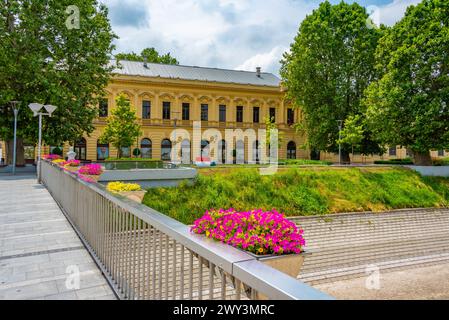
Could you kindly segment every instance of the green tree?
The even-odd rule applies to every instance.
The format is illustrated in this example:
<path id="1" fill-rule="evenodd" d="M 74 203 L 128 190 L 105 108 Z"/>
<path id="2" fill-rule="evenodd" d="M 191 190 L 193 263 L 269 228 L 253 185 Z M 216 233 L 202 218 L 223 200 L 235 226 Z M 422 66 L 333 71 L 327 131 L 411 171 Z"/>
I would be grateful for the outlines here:
<path id="1" fill-rule="evenodd" d="M 34 102 L 54 105 L 58 107 L 52 118 L 45 117 L 43 124 L 43 141 L 48 144 L 59 145 L 66 141 L 72 141 L 86 132 L 91 133 L 94 128 L 92 122 L 97 113 L 96 105 L 110 79 L 110 70 L 107 66 L 114 47 L 112 43 L 115 37 L 109 22 L 107 8 L 95 0 L 31 0 L 27 1 L 15 0 L 0 0 L 0 106 L 5 106 L 0 111 L 0 140 L 6 140 L 8 155 L 13 147 L 12 110 L 8 107 L 11 100 L 21 101 L 18 123 L 18 164 L 24 164 L 23 140 L 36 143 L 38 132 L 38 123 L 27 106 Z M 77 25 L 76 9 L 79 10 L 79 29 Z"/>
<path id="2" fill-rule="evenodd" d="M 336 142 L 338 143 L 351 148 L 351 152 L 354 157 L 354 148 L 360 147 L 362 142 L 364 138 L 364 133 L 365 129 L 360 115 L 355 115 L 353 116 L 349 116 L 345 121 L 344 126 L 341 132 L 341 138 Z"/>
<path id="3" fill-rule="evenodd" d="M 297 108 L 301 109 L 303 116 L 303 122 L 299 129 L 308 138 L 308 147 L 313 150 L 319 150 L 331 152 L 338 152 L 338 120 L 346 120 L 349 116 L 365 113 L 361 102 L 364 91 L 375 77 L 374 59 L 376 46 L 382 30 L 372 26 L 365 8 L 356 3 L 350 4 L 342 2 L 337 5 L 332 5 L 326 0 L 310 15 L 306 17 L 300 26 L 299 31 L 292 44 L 289 53 L 285 53 L 282 62 L 281 75 L 289 97 Z M 364 154 L 372 154 L 382 152 L 378 144 L 370 138 L 370 132 L 365 132 L 365 142 L 360 150 Z M 342 153 L 344 161 L 349 161 L 349 148 L 344 148 Z"/>
<path id="4" fill-rule="evenodd" d="M 122 148 L 131 147 L 134 142 L 141 134 L 141 127 L 137 122 L 137 118 L 135 112 L 131 107 L 131 103 L 125 95 L 121 94 L 116 99 L 116 107 L 112 111 L 112 115 L 108 118 L 105 130 L 100 138 L 100 142 L 105 144 L 110 143 L 118 150 L 118 158 L 122 158 Z"/>
<path id="5" fill-rule="evenodd" d="M 416 164 L 431 165 L 430 149 L 449 149 L 449 5 L 448 1 L 432 0 L 425 0 L 419 4 L 408 8 L 403 19 L 384 35 L 380 41 L 376 55 L 378 69 L 383 75 L 379 80 L 371 84 L 367 92 L 366 103 L 368 107 L 367 115 L 370 126 L 377 138 L 385 144 L 393 146 L 402 145 L 412 151 Z"/>
<path id="6" fill-rule="evenodd" d="M 278 148 L 279 147 L 281 146 L 284 139 L 283 137 L 283 133 L 277 129 L 279 128 L 278 127 L 275 122 L 275 119 L 268 116 L 264 118 L 264 121 L 266 129 L 266 146 L 268 146 L 269 147 L 271 143 L 271 130 L 278 130 Z"/>
<path id="7" fill-rule="evenodd" d="M 114 55 L 117 60 L 139 61 L 141 62 L 146 61 L 150 63 L 156 63 L 167 64 L 178 65 L 179 63 L 176 58 L 172 57 L 170 53 L 163 54 L 159 54 L 159 52 L 154 48 L 147 48 L 142 51 L 140 55 L 133 52 L 129 53 L 121 53 Z"/>

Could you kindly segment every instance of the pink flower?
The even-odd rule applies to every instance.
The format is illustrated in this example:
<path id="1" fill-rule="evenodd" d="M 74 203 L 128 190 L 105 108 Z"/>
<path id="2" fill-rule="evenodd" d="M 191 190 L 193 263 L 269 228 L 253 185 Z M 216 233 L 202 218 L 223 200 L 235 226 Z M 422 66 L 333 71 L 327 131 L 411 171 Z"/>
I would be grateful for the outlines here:
<path id="1" fill-rule="evenodd" d="M 94 175 L 101 175 L 103 171 L 101 165 L 99 164 L 87 164 L 89 165 L 82 166 L 79 170 L 78 172 L 81 174 Z"/>
<path id="2" fill-rule="evenodd" d="M 300 253 L 305 243 L 303 236 L 303 230 L 299 229 L 294 223 L 285 218 L 285 216 L 274 209 L 270 211 L 264 211 L 260 209 L 246 212 L 239 212 L 234 209 L 208 210 L 201 219 L 196 220 L 192 228 L 192 232 L 199 234 L 204 234 L 208 237 L 235 247 L 243 249 L 260 255 L 273 254 L 281 254 Z"/>

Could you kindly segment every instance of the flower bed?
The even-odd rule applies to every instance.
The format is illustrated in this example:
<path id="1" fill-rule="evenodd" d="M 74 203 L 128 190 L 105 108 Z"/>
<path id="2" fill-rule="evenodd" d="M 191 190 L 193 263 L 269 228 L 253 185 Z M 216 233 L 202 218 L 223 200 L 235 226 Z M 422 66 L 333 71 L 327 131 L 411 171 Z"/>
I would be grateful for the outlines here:
<path id="1" fill-rule="evenodd" d="M 44 155 L 43 154 L 42 159 L 51 161 L 59 159 L 61 159 L 61 156 L 60 155 L 52 154 L 47 154 L 49 155 Z"/>
<path id="2" fill-rule="evenodd" d="M 107 190 L 113 192 L 123 192 L 140 191 L 142 190 L 141 186 L 138 184 L 127 183 L 119 182 L 109 182 L 107 186 Z"/>
<path id="3" fill-rule="evenodd" d="M 90 164 L 83 166 L 79 169 L 79 173 L 81 174 L 94 175 L 101 175 L 102 173 L 102 168 L 100 164 Z"/>
<path id="4" fill-rule="evenodd" d="M 256 210 L 245 212 L 239 212 L 233 209 L 225 210 L 224 209 L 207 211 L 203 217 L 195 221 L 191 231 L 197 234 L 204 234 L 210 238 L 257 255 L 269 255 L 298 254 L 302 252 L 305 245 L 305 241 L 303 237 L 303 230 L 299 229 L 294 223 L 285 218 L 285 216 L 275 210 L 270 211 Z"/>

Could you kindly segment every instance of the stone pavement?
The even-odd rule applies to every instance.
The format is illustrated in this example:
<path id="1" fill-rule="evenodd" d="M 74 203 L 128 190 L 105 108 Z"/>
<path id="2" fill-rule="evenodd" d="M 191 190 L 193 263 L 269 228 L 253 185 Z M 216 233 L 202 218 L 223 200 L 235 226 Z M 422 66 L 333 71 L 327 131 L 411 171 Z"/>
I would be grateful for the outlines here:
<path id="1" fill-rule="evenodd" d="M 339 299 L 352 300 L 431 300 L 435 299 L 442 300 L 449 300 L 449 263 L 445 263 L 437 265 L 420 267 L 405 270 L 395 271 L 391 271 L 386 273 L 380 272 L 378 283 L 374 283 L 372 278 L 364 277 L 353 279 L 339 281 L 331 283 L 316 285 L 317 288 Z"/>
<path id="2" fill-rule="evenodd" d="M 36 182 L 36 177 L 24 175 L 13 177 L 8 175 L 0 174 L 0 300 L 9 299 L 77 299 L 116 299 L 106 280 L 47 190 Z M 79 286 L 76 286 L 76 277 L 73 272 L 79 269 Z"/>

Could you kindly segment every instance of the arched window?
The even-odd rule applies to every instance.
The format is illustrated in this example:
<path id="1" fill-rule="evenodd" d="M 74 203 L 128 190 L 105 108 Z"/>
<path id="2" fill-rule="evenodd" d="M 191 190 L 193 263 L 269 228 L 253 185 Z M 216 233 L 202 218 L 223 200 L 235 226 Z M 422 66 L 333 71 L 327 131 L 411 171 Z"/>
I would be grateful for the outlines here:
<path id="1" fill-rule="evenodd" d="M 97 143 L 97 160 L 102 161 L 107 159 L 108 157 L 109 159 L 109 144 L 101 144 L 98 140 Z"/>
<path id="2" fill-rule="evenodd" d="M 142 158 L 152 159 L 152 141 L 149 139 L 146 138 L 141 141 L 141 152 Z"/>
<path id="3" fill-rule="evenodd" d="M 161 159 L 164 161 L 171 161 L 171 156 L 172 144 L 170 140 L 166 139 L 164 139 L 161 144 Z"/>
<path id="4" fill-rule="evenodd" d="M 219 143 L 218 147 L 218 151 L 219 157 L 218 159 L 221 164 L 225 164 L 226 162 L 226 153 L 227 145 L 225 140 L 221 140 Z"/>
<path id="5" fill-rule="evenodd" d="M 210 146 L 209 141 L 205 140 L 202 140 L 201 143 L 201 161 L 204 161 L 204 158 L 209 158 L 210 156 Z"/>
<path id="6" fill-rule="evenodd" d="M 236 164 L 244 164 L 245 162 L 245 148 L 244 141 L 240 140 L 236 142 Z"/>
<path id="7" fill-rule="evenodd" d="M 296 143 L 292 141 L 290 141 L 287 146 L 287 159 L 296 159 Z"/>
<path id="8" fill-rule="evenodd" d="M 189 140 L 187 139 L 186 139 L 182 141 L 181 146 L 181 160 L 183 164 L 190 164 L 191 162 L 191 145 Z"/>
<path id="9" fill-rule="evenodd" d="M 85 161 L 87 158 L 87 145 L 86 140 L 87 139 L 83 138 L 81 139 L 75 143 L 74 150 L 74 151 L 76 154 L 76 159 L 78 160 Z"/>

